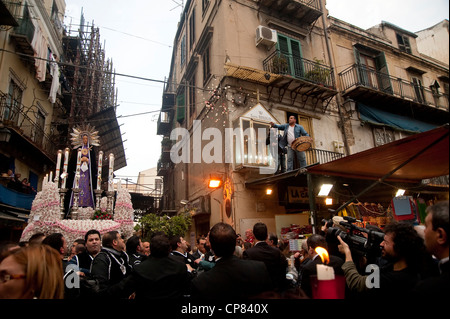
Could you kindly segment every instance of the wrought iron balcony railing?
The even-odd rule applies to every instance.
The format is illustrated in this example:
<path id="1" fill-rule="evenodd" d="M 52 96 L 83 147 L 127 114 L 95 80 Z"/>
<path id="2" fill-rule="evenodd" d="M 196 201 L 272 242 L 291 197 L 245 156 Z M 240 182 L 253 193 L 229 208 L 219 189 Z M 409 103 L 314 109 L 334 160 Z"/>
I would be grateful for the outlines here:
<path id="1" fill-rule="evenodd" d="M 409 82 L 404 79 L 391 76 L 388 74 L 379 72 L 361 65 L 356 64 L 339 73 L 339 75 L 342 85 L 342 89 L 344 94 L 357 87 L 363 87 L 381 92 L 393 96 L 440 109 L 449 110 L 449 98 L 448 94 L 439 93 L 436 89 L 427 88 L 417 83 Z"/>
<path id="2" fill-rule="evenodd" d="M 50 137 L 44 132 L 44 127 L 37 124 L 35 120 L 31 119 L 25 111 L 25 107 L 13 99 L 7 94 L 0 92 L 0 121 L 2 121 L 4 125 L 20 131 L 23 137 L 28 140 L 44 153 L 52 159 L 57 152 L 57 146 L 52 142 Z"/>
<path id="3" fill-rule="evenodd" d="M 346 156 L 345 154 L 334 152 L 318 149 L 312 148 L 304 152 L 306 153 L 305 154 L 308 167 L 309 165 L 318 164 L 322 164 L 330 162 L 341 158 Z"/>
<path id="4" fill-rule="evenodd" d="M 322 64 L 320 60 L 311 61 L 304 58 L 295 56 L 291 54 L 283 53 L 277 50 L 273 52 L 270 56 L 263 61 L 263 67 L 264 71 L 276 74 L 289 76 L 306 81 L 329 88 L 335 89 L 335 85 L 333 77 L 333 70 L 329 66 Z"/>

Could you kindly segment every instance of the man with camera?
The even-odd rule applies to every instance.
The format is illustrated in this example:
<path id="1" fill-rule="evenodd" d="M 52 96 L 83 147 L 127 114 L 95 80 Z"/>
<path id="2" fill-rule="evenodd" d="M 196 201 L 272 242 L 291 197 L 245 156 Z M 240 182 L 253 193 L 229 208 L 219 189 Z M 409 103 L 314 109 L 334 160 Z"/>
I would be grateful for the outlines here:
<path id="1" fill-rule="evenodd" d="M 382 257 L 388 260 L 389 264 L 384 267 L 380 268 L 376 265 L 371 265 L 371 274 L 364 276 L 359 274 L 353 261 L 350 247 L 339 235 L 338 239 L 340 243 L 339 248 L 341 252 L 345 254 L 345 262 L 342 267 L 345 274 L 347 285 L 351 291 L 358 292 L 357 296 L 364 297 L 384 297 L 399 298 L 409 296 L 412 290 L 425 270 L 424 266 L 429 257 L 426 253 L 424 243 L 411 224 L 404 222 L 397 222 L 387 225 L 384 230 L 385 232 L 384 240 L 380 245 L 382 249 Z"/>

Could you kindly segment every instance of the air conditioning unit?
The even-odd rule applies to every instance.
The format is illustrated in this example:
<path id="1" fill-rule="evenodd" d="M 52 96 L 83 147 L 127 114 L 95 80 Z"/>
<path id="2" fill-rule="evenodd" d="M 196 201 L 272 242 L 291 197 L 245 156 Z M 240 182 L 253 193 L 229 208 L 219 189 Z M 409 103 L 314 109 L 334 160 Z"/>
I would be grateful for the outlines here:
<path id="1" fill-rule="evenodd" d="M 277 43 L 277 31 L 261 25 L 257 27 L 256 32 L 256 46 L 264 45 L 269 47 Z"/>

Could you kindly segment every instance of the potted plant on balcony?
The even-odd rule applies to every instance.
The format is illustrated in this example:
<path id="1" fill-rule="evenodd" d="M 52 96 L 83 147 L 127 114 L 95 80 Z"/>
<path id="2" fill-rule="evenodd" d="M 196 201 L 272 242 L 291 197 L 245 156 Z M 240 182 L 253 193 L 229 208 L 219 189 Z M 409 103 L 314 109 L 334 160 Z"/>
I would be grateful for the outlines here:
<path id="1" fill-rule="evenodd" d="M 272 73 L 279 74 L 288 74 L 288 63 L 287 59 L 284 55 L 280 54 L 277 54 L 273 57 L 272 62 Z"/>
<path id="2" fill-rule="evenodd" d="M 316 83 L 323 86 L 330 86 L 326 84 L 329 82 L 328 81 L 331 71 L 327 69 L 322 66 L 323 62 L 323 61 L 316 58 L 314 58 L 314 64 L 313 69 L 305 73 L 305 77 L 306 79 Z"/>

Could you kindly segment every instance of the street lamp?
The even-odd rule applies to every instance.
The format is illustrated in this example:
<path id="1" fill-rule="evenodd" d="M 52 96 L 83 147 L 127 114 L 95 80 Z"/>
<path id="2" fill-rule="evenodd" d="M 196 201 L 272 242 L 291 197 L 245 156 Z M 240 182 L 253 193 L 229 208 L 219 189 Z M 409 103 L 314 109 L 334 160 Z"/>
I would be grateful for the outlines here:
<path id="1" fill-rule="evenodd" d="M 4 142 L 8 143 L 10 141 L 11 135 L 11 131 L 3 126 L 2 124 L 0 127 L 0 142 Z"/>
<path id="2" fill-rule="evenodd" d="M 222 178 L 221 178 L 217 176 L 210 176 L 209 182 L 208 183 L 208 187 L 213 189 L 217 189 L 217 188 L 221 187 L 222 183 Z"/>

